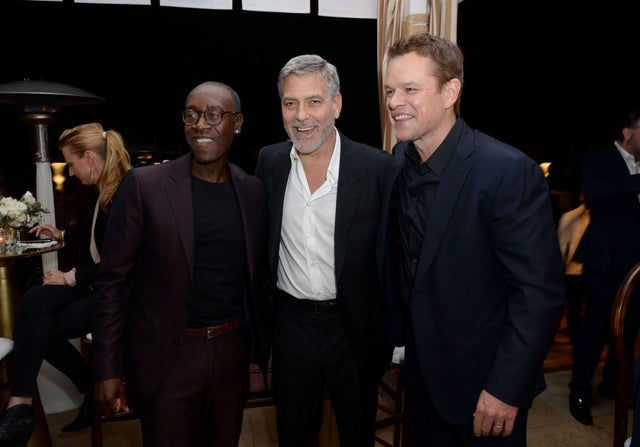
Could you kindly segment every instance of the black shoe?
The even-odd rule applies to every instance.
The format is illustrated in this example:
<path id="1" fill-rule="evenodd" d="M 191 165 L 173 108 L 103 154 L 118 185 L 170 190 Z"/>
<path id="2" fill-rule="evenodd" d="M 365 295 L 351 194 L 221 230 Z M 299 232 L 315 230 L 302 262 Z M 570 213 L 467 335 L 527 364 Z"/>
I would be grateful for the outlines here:
<path id="1" fill-rule="evenodd" d="M 11 447 L 25 445 L 28 441 L 35 430 L 36 422 L 33 406 L 28 404 L 19 404 L 7 409 L 0 419 L 0 447 Z"/>
<path id="2" fill-rule="evenodd" d="M 79 412 L 75 419 L 70 423 L 62 427 L 61 430 L 63 432 L 74 432 L 91 426 L 93 418 L 93 397 L 90 392 L 86 394 Z"/>
<path id="3" fill-rule="evenodd" d="M 589 405 L 586 399 L 570 396 L 569 400 L 570 408 L 570 413 L 576 420 L 582 424 L 587 425 L 593 425 L 593 420 Z"/>

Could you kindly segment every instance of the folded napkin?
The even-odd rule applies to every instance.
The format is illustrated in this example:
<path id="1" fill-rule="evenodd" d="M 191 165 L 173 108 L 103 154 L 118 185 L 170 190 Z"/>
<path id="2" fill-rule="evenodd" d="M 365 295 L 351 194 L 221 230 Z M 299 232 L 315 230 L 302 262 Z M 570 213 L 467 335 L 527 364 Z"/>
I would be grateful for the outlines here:
<path id="1" fill-rule="evenodd" d="M 38 249 L 50 247 L 57 244 L 59 242 L 55 241 L 21 241 L 22 246 L 23 244 L 24 249 Z"/>

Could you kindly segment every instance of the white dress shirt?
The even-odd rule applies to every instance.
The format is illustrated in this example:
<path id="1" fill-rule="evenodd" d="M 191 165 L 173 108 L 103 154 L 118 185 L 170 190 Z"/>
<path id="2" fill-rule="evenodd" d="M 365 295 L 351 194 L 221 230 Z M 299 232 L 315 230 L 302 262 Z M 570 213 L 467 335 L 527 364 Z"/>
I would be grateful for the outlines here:
<path id="1" fill-rule="evenodd" d="M 338 180 L 340 160 L 340 139 L 338 135 L 324 183 L 312 194 L 301 162 L 294 146 L 290 153 L 292 164 L 287 183 L 284 199 L 278 269 L 278 288 L 297 298 L 317 300 L 336 299 L 336 289 L 334 247 L 334 236 Z"/>
<path id="2" fill-rule="evenodd" d="M 640 174 L 640 162 L 636 162 L 634 156 L 621 147 L 619 143 L 616 140 L 614 143 L 624 160 L 626 164 L 631 175 Z M 640 202 L 640 194 L 638 194 L 638 199 Z"/>

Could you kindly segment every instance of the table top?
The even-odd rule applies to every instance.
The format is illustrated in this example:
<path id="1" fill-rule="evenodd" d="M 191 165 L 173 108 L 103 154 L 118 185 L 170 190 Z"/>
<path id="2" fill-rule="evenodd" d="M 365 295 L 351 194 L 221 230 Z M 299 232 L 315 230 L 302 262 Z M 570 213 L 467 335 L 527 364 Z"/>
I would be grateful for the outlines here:
<path id="1" fill-rule="evenodd" d="M 4 253 L 0 254 L 0 262 L 19 259 L 32 257 L 41 255 L 47 253 L 56 251 L 62 249 L 65 245 L 64 241 L 60 241 L 54 245 L 48 247 L 33 249 L 28 249 L 24 251 L 20 254 L 12 253 Z"/>

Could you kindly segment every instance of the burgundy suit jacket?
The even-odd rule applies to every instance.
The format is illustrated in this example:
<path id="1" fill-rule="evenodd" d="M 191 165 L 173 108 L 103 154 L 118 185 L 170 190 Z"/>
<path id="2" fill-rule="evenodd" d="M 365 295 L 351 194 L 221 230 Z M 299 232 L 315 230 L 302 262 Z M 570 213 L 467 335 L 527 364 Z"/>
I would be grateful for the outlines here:
<path id="1" fill-rule="evenodd" d="M 174 357 L 178 339 L 186 325 L 188 317 L 187 301 L 194 281 L 194 232 L 190 164 L 191 153 L 172 161 L 157 165 L 135 168 L 125 175 L 111 207 L 105 233 L 102 261 L 96 280 L 96 302 L 92 327 L 96 381 L 126 376 L 129 396 L 132 406 L 139 410 L 149 401 Z M 245 305 L 246 318 L 253 336 L 253 361 L 265 369 L 271 349 L 268 334 L 267 264 L 266 249 L 268 224 L 266 195 L 260 180 L 230 163 L 231 180 L 237 196 L 244 231 L 248 278 Z"/>

